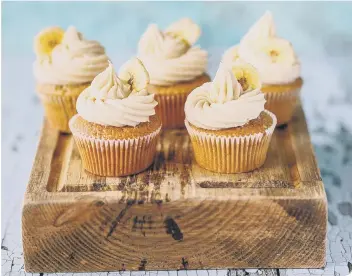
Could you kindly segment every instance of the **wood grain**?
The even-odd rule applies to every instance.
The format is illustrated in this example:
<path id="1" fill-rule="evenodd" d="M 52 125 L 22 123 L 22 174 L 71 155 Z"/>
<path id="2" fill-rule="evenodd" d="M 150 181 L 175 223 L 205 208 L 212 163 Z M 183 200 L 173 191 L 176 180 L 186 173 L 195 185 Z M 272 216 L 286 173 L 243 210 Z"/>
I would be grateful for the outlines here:
<path id="1" fill-rule="evenodd" d="M 82 169 L 80 157 L 71 136 L 59 134 L 45 123 L 43 129 L 31 177 L 26 192 L 22 219 L 25 268 L 31 272 L 42 272 L 131 270 L 199 269 L 212 268 L 308 268 L 316 268 L 324 266 L 327 216 L 327 207 L 325 191 L 316 163 L 302 109 L 299 105 L 291 125 L 276 130 L 264 167 L 250 173 L 223 175 L 209 172 L 199 167 L 193 159 L 189 138 L 184 130 L 165 131 L 160 140 L 154 164 L 145 172 L 133 176 L 117 178 L 93 176 Z"/>

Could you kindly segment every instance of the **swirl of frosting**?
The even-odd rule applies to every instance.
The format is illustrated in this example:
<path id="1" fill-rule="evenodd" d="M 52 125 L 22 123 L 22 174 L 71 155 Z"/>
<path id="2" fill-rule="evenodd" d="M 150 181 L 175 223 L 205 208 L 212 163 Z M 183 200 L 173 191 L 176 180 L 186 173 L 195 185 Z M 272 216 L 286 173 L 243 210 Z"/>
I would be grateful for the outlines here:
<path id="1" fill-rule="evenodd" d="M 150 25 L 140 39 L 138 47 L 138 55 L 149 72 L 151 84 L 165 86 L 174 84 L 180 82 L 192 80 L 201 75 L 206 71 L 207 65 L 207 52 L 199 47 L 190 47 L 199 38 L 200 30 L 196 24 L 189 20 L 183 19 L 173 24 L 164 32 L 160 31 L 156 24 Z"/>
<path id="2" fill-rule="evenodd" d="M 65 33 L 60 44 L 53 49 L 50 57 L 45 58 L 38 56 L 34 64 L 34 75 L 38 82 L 43 83 L 62 85 L 71 84 L 80 84 L 90 82 L 108 66 L 108 57 L 106 56 L 104 47 L 96 41 L 85 40 L 82 35 L 73 27 L 69 27 Z"/>
<path id="3" fill-rule="evenodd" d="M 224 62 L 232 62 L 239 59 L 244 60 L 256 67 L 260 74 L 261 80 L 264 84 L 270 84 L 275 85 L 291 83 L 301 76 L 301 72 L 300 63 L 296 55 L 290 42 L 276 36 L 276 30 L 272 14 L 270 12 L 266 12 L 250 29 L 246 35 L 242 39 L 239 45 L 232 47 L 225 52 L 223 58 Z"/>
<path id="4" fill-rule="evenodd" d="M 149 117 L 155 114 L 155 107 L 157 103 L 154 99 L 154 94 L 149 94 L 146 89 L 148 83 L 146 80 L 144 87 L 137 91 L 133 89 L 133 83 L 124 80 L 117 75 L 110 61 L 108 67 L 94 79 L 89 87 L 82 92 L 78 98 L 76 105 L 78 114 L 88 121 L 94 123 L 119 127 L 128 126 L 136 126 L 141 123 L 149 121 Z M 123 66 L 134 76 L 134 80 L 142 79 L 146 79 L 147 73 L 141 63 L 135 59 L 132 59 Z M 144 76 L 139 75 L 144 73 Z"/>
<path id="5" fill-rule="evenodd" d="M 265 99 L 264 94 L 260 91 L 261 85 L 256 75 L 257 74 L 253 67 L 249 72 L 248 67 L 241 64 L 237 64 L 230 68 L 223 63 L 219 68 L 213 82 L 206 83 L 192 91 L 188 97 L 185 106 L 186 119 L 196 127 L 212 130 L 216 130 L 237 127 L 245 125 L 251 120 L 256 119 L 264 109 Z"/>

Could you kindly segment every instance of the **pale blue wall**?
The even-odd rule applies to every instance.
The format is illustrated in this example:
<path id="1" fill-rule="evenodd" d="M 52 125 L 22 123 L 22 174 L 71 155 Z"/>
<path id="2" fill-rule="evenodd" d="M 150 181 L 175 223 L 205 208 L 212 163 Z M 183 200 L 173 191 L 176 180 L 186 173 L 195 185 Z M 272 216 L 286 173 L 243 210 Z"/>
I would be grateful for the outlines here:
<path id="1" fill-rule="evenodd" d="M 65 28 L 70 25 L 76 26 L 86 37 L 98 40 L 104 45 L 111 56 L 117 58 L 133 52 L 138 39 L 148 23 L 155 22 L 163 27 L 181 17 L 190 17 L 202 26 L 203 34 L 199 42 L 203 47 L 209 50 L 226 48 L 238 41 L 252 23 L 268 9 L 273 12 L 279 33 L 293 42 L 298 52 L 302 53 L 308 48 L 313 48 L 324 39 L 329 39 L 331 34 L 352 35 L 352 3 L 302 2 L 280 3 L 252 2 L 248 3 L 234 2 L 105 2 L 5 2 L 3 6 L 2 30 L 3 34 L 3 55 L 8 56 L 16 56 L 27 57 L 32 55 L 32 37 L 45 26 L 58 25 Z"/>
<path id="2" fill-rule="evenodd" d="M 112 60 L 117 65 L 134 54 L 138 40 L 149 22 L 154 22 L 163 27 L 182 17 L 190 17 L 202 26 L 203 33 L 198 43 L 210 52 L 209 72 L 213 75 L 218 65 L 221 55 L 226 48 L 238 42 L 241 37 L 248 29 L 267 9 L 273 12 L 279 34 L 292 42 L 302 62 L 302 73 L 305 80 L 305 84 L 302 96 L 309 119 L 318 112 L 323 112 L 332 95 L 337 96 L 342 101 L 352 101 L 352 93 L 346 87 L 352 87 L 351 71 L 352 49 L 352 3 L 315 2 L 189 2 L 5 2 L 1 5 L 3 9 L 2 24 L 2 96 L 5 127 L 11 116 L 18 116 L 11 106 L 14 96 L 25 98 L 29 95 L 36 101 L 32 73 L 32 63 L 35 57 L 32 51 L 33 36 L 46 26 L 58 25 L 66 28 L 70 25 L 75 25 L 87 38 L 99 40 L 106 48 L 108 54 Z M 42 108 L 38 107 L 40 112 L 36 115 L 36 122 L 40 120 Z"/>

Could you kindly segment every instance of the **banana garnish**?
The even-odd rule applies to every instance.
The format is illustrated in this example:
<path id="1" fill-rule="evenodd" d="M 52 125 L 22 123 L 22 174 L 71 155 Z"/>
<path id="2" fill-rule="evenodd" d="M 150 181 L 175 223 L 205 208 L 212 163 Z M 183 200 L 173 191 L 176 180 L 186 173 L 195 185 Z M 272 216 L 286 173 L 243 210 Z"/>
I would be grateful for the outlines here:
<path id="1" fill-rule="evenodd" d="M 165 34 L 172 36 L 181 40 L 189 46 L 193 45 L 198 39 L 201 33 L 201 30 L 199 26 L 190 19 L 188 18 L 184 18 L 178 21 L 177 21 L 172 24 L 165 30 Z"/>
<path id="2" fill-rule="evenodd" d="M 43 30 L 38 34 L 36 36 L 34 40 L 34 50 L 37 56 L 50 56 L 54 48 L 61 43 L 64 35 L 64 30 L 59 27 L 50 27 Z"/>
<path id="3" fill-rule="evenodd" d="M 233 73 L 237 80 L 240 84 L 243 90 L 241 94 L 243 94 L 249 91 L 252 91 L 256 89 L 260 89 L 261 87 L 261 83 L 259 75 L 257 70 L 251 65 L 247 63 L 239 62 L 238 63 L 234 63 L 231 68 Z"/>
<path id="4" fill-rule="evenodd" d="M 150 81 L 148 72 L 147 71 L 142 62 L 137 58 L 132 58 L 124 64 L 121 67 L 118 74 L 119 79 L 120 79 L 127 84 L 130 85 L 132 93 L 133 92 L 138 92 L 146 88 Z"/>
<path id="5" fill-rule="evenodd" d="M 271 38 L 266 40 L 265 40 L 258 44 L 258 47 L 260 47 L 260 51 L 264 52 L 271 60 L 272 63 L 285 63 L 289 64 L 291 63 L 295 63 L 296 59 L 294 51 L 292 46 L 291 43 L 283 39 L 277 38 Z"/>

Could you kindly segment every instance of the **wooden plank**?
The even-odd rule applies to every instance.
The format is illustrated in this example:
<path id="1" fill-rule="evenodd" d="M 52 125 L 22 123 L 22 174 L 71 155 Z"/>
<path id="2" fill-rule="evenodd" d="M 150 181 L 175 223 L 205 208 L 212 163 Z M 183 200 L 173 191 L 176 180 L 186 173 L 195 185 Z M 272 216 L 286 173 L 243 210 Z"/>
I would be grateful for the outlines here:
<path id="1" fill-rule="evenodd" d="M 293 124 L 285 128 L 276 130 L 264 168 L 245 174 L 222 175 L 209 172 L 201 168 L 194 162 L 190 142 L 184 130 L 165 131 L 159 142 L 154 164 L 146 171 L 134 176 L 115 178 L 96 177 L 83 170 L 78 152 L 71 136 L 61 135 L 45 126 L 25 198 L 23 210 L 23 235 L 26 270 L 34 272 L 133 270 L 198 269 L 227 268 L 322 267 L 325 259 L 325 241 L 327 216 L 325 191 L 315 161 L 302 109 L 298 107 Z"/>

